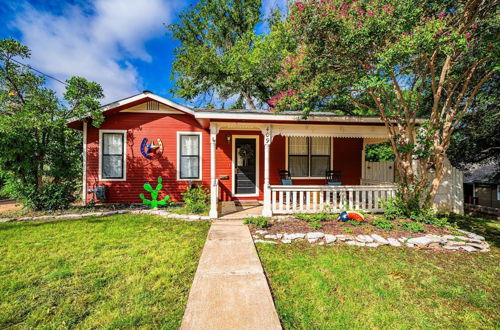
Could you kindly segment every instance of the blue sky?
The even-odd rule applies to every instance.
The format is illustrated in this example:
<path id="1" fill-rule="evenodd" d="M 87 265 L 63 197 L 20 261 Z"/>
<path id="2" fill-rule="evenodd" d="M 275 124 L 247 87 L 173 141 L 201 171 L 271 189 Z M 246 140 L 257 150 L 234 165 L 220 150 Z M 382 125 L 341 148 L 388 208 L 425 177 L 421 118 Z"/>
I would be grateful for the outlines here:
<path id="1" fill-rule="evenodd" d="M 40 0 L 22 1 L 0 0 L 0 16 L 2 20 L 0 27 L 0 38 L 13 37 L 31 48 L 32 58 L 24 62 L 63 81 L 76 74 L 97 82 L 103 86 L 106 96 L 104 103 L 127 97 L 146 89 L 183 104 L 200 105 L 175 97 L 170 91 L 173 85 L 170 76 L 171 65 L 174 60 L 174 50 L 178 43 L 169 35 L 165 25 L 176 22 L 180 12 L 196 0 L 70 0 L 66 1 L 54 0 Z M 263 14 L 268 13 L 273 6 L 284 7 L 286 0 L 263 0 L 262 9 Z M 60 93 L 64 90 L 64 86 L 48 79 L 46 84 Z"/>

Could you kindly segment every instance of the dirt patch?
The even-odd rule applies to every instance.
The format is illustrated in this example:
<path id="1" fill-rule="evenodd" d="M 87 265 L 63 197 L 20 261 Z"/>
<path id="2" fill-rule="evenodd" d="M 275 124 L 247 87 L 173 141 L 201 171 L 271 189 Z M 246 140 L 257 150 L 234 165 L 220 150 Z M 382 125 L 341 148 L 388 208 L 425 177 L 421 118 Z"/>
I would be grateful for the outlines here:
<path id="1" fill-rule="evenodd" d="M 14 201 L 4 201 L 0 202 L 0 218 L 2 213 L 19 211 L 20 209 L 21 211 L 22 207 L 21 205 L 16 205 L 16 202 Z"/>
<path id="2" fill-rule="evenodd" d="M 392 230 L 388 231 L 376 227 L 371 224 L 376 218 L 368 218 L 363 221 L 357 226 L 352 225 L 348 223 L 335 220 L 321 221 L 322 229 L 314 229 L 306 222 L 295 218 L 291 218 L 288 220 L 274 221 L 270 227 L 264 229 L 270 234 L 287 233 L 298 233 L 321 232 L 326 234 L 339 235 L 358 235 L 377 234 L 383 237 L 410 237 L 425 234 L 429 234 L 444 235 L 452 233 L 444 228 L 438 228 L 432 225 L 422 224 L 427 231 L 424 233 L 416 233 L 405 230 L 398 226 Z M 252 234 L 261 229 L 251 225 L 250 229 Z M 395 225 L 401 222 L 413 222 L 410 220 L 396 220 L 392 222 Z"/>

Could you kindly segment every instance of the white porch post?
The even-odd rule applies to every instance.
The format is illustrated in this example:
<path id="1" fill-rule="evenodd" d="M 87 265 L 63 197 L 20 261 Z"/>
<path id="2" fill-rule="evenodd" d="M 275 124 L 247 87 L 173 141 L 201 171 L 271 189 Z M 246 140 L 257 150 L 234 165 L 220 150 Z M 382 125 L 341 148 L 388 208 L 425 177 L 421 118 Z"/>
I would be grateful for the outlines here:
<path id="1" fill-rule="evenodd" d="M 266 126 L 263 131 L 264 137 L 264 151 L 265 149 L 264 158 L 264 204 L 263 208 L 262 215 L 268 217 L 272 216 L 271 199 L 271 193 L 269 176 L 270 160 L 269 162 L 270 149 L 270 145 L 272 140 L 271 131 L 271 126 Z"/>
<path id="2" fill-rule="evenodd" d="M 82 158 L 83 162 L 82 169 L 82 198 L 83 206 L 87 204 L 86 200 L 87 194 L 87 165 L 86 167 L 87 161 L 87 122 L 83 120 L 83 148 L 82 152 L 83 152 Z"/>
<path id="3" fill-rule="evenodd" d="M 211 203 L 209 215 L 212 220 L 218 218 L 218 183 L 216 177 L 216 146 L 217 128 L 216 124 L 210 124 L 210 163 L 211 183 L 210 187 L 211 199 Z"/>

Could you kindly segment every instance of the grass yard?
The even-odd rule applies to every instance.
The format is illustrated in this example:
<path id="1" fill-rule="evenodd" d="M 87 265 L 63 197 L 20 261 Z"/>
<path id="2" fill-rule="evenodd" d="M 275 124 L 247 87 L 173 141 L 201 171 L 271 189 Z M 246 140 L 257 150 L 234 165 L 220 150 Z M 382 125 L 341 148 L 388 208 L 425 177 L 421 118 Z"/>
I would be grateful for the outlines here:
<path id="1" fill-rule="evenodd" d="M 290 244 L 257 244 L 258 252 L 270 282 L 277 310 L 285 329 L 382 328 L 409 329 L 414 328 L 458 328 L 491 329 L 500 327 L 500 250 L 493 245 L 490 253 L 441 252 L 419 251 L 412 249 L 386 247 L 376 248 L 355 247 L 342 245 L 330 246 L 315 246 L 301 242 Z M 491 228 L 491 221 L 483 223 L 489 227 L 487 239 L 497 242 L 491 235 L 498 236 L 498 229 Z"/>
<path id="2" fill-rule="evenodd" d="M 209 226 L 209 222 L 185 222 L 144 215 L 120 215 L 103 218 L 90 218 L 79 220 L 0 224 L 0 328 L 14 327 L 19 328 L 95 328 L 99 327 L 112 328 L 141 327 L 150 328 L 179 328 L 190 288 Z"/>

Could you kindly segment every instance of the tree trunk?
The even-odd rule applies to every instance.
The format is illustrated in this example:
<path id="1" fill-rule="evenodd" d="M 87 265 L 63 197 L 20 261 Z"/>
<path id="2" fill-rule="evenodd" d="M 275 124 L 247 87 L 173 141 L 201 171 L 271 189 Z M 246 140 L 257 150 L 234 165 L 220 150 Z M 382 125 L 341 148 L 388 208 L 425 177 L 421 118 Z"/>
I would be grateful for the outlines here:
<path id="1" fill-rule="evenodd" d="M 241 93 L 243 96 L 248 107 L 253 110 L 256 110 L 256 107 L 251 97 L 246 91 L 242 91 Z"/>

